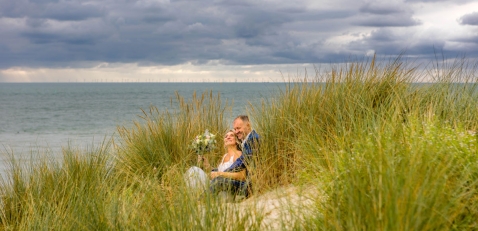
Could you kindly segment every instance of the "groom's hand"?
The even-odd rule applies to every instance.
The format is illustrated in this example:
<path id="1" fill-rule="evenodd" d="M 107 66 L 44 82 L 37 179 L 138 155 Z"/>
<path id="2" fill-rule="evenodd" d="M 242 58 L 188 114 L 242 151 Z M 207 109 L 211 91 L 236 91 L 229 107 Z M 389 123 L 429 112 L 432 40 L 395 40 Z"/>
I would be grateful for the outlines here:
<path id="1" fill-rule="evenodd" d="M 220 172 L 219 172 L 213 171 L 215 172 L 211 172 L 210 175 L 211 179 L 213 179 L 219 176 Z"/>

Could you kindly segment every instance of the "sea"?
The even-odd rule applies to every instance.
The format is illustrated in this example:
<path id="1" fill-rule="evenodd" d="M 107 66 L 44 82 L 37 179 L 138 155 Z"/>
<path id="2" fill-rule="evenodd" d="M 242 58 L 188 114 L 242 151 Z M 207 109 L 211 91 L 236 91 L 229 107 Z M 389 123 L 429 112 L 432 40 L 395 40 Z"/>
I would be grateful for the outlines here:
<path id="1" fill-rule="evenodd" d="M 232 109 L 225 119 L 232 120 L 236 115 L 248 113 L 248 105 L 258 105 L 264 100 L 269 100 L 285 87 L 285 83 L 269 82 L 258 82 L 250 83 L 238 82 L 216 83 L 89 83 L 78 83 L 0 83 L 0 174 L 4 175 L 12 157 L 20 161 L 30 161 L 42 155 L 61 157 L 61 149 L 68 146 L 80 149 L 92 148 L 104 141 L 116 136 L 117 126 L 132 126 L 133 121 L 140 121 L 139 115 L 148 110 L 150 106 L 154 106 L 161 110 L 171 110 L 177 93 L 186 99 L 191 99 L 195 92 L 199 95 L 205 92 L 211 92 L 215 95 L 219 94 L 222 100 L 232 105 Z"/>

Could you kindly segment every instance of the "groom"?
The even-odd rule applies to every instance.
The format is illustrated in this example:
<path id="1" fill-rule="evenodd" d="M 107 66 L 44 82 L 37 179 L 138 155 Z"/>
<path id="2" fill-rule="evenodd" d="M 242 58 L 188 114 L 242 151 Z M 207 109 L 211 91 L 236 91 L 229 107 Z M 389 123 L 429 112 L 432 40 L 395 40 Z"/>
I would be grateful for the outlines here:
<path id="1" fill-rule="evenodd" d="M 247 115 L 240 115 L 234 119 L 233 124 L 233 128 L 235 133 L 238 138 L 242 143 L 242 156 L 239 158 L 249 160 L 247 159 L 251 159 L 254 153 L 256 153 L 259 145 L 259 136 L 256 131 L 252 129 L 251 124 Z M 234 165 L 229 168 L 235 168 L 239 167 L 240 163 Z M 242 165 L 245 169 L 244 163 Z"/>

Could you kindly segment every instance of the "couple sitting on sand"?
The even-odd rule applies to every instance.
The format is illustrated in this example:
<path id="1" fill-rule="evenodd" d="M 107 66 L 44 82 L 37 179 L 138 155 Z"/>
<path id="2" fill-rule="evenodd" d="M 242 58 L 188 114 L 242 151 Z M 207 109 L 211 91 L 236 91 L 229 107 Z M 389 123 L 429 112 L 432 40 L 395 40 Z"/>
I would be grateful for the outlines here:
<path id="1" fill-rule="evenodd" d="M 224 145 L 227 151 L 218 166 L 210 171 L 209 178 L 211 179 L 209 185 L 209 192 L 216 194 L 225 193 L 228 195 L 245 197 L 245 198 L 249 197 L 251 193 L 250 170 L 253 164 L 253 154 L 257 154 L 257 149 L 259 145 L 259 135 L 252 128 L 248 116 L 244 115 L 240 115 L 233 120 L 233 130 L 228 131 L 224 137 Z M 207 181 L 207 174 L 201 169 L 197 167 L 193 167 L 188 170 L 187 175 L 198 174 L 201 181 Z M 204 169 L 207 173 L 211 167 L 208 160 L 202 156 L 198 156 L 198 163 L 203 163 Z M 203 185 L 206 185 L 206 182 L 199 182 Z"/>

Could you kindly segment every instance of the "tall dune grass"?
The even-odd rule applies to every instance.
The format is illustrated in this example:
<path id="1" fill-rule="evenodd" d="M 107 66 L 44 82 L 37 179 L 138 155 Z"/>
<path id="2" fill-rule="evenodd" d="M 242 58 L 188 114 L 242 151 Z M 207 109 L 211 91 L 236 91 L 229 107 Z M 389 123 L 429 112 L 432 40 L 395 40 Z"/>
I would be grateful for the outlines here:
<path id="1" fill-rule="evenodd" d="M 478 120 L 476 72 L 467 71 L 465 76 L 459 78 L 467 84 L 454 82 L 459 77 L 449 74 L 451 79 L 444 78 L 438 83 L 416 84 L 427 74 L 417 70 L 418 67 L 402 62 L 400 57 L 387 63 L 377 64 L 374 58 L 370 62 L 352 63 L 342 67 L 334 67 L 324 74 L 316 70 L 316 75 L 299 83 L 289 83 L 279 97 L 263 104 L 254 115 L 257 127 L 266 142 L 262 146 L 260 162 L 269 164 L 258 165 L 266 168 L 258 171 L 263 173 L 264 182 L 271 185 L 284 184 L 296 181 L 297 172 L 303 169 L 303 165 L 318 164 L 329 170 L 333 168 L 330 154 L 326 154 L 317 162 L 311 163 L 307 157 L 311 153 L 316 153 L 323 148 L 335 152 L 350 148 L 357 138 L 369 133 L 385 132 L 383 130 L 399 126 L 406 122 L 410 116 L 417 116 L 421 120 L 437 116 L 439 121 L 456 125 L 460 124 L 470 129 L 476 129 Z M 441 72 L 448 73 L 465 73 L 460 68 L 469 67 L 455 63 Z M 373 130 L 380 125 L 382 131 Z"/>
<path id="2" fill-rule="evenodd" d="M 473 230 L 477 228 L 477 206 L 476 202 L 478 181 L 476 173 L 478 165 L 476 161 L 477 147 L 477 137 L 462 128 L 455 128 L 441 124 L 435 120 L 429 121 L 413 121 L 398 127 L 377 127 L 377 131 L 357 137 L 349 149 L 334 153 L 332 158 L 333 171 L 322 171 L 318 178 L 327 183 L 323 185 L 328 196 L 327 201 L 319 206 L 315 219 L 310 219 L 312 226 L 327 230 Z"/>
<path id="3" fill-rule="evenodd" d="M 117 170 L 128 175 L 136 175 L 153 174 L 160 178 L 167 169 L 172 166 L 177 167 L 191 165 L 197 159 L 195 154 L 188 148 L 195 135 L 202 134 L 207 128 L 210 132 L 218 135 L 218 146 L 222 147 L 222 136 L 229 126 L 224 119 L 225 113 L 232 108 L 226 102 L 222 102 L 219 93 L 216 97 L 211 90 L 198 96 L 195 92 L 188 102 L 180 95 L 176 93 L 175 105 L 171 105 L 177 110 L 169 111 L 160 111 L 154 106 L 150 107 L 148 112 L 144 111 L 140 121 L 135 121 L 133 128 L 121 127 L 117 128 L 121 137 L 119 144 L 117 159 Z M 217 153 L 222 153 L 224 149 L 220 148 L 210 155 L 214 164 L 217 160 Z M 172 98 L 170 103 L 173 104 Z"/>
<path id="4" fill-rule="evenodd" d="M 476 230 L 478 213 L 478 167 L 477 154 L 478 98 L 476 86 L 476 68 L 465 59 L 440 63 L 427 71 L 398 57 L 383 63 L 374 59 L 332 67 L 326 72 L 316 71 L 313 76 L 305 76 L 302 81 L 290 82 L 271 99 L 250 107 L 253 126 L 262 137 L 253 175 L 254 196 L 243 203 L 226 204 L 207 194 L 200 199 L 188 189 L 183 181 L 183 172 L 195 163 L 196 156 L 188 147 L 193 137 L 207 129 L 221 137 L 233 121 L 226 121 L 226 113 L 230 112 L 230 105 L 211 92 L 195 94 L 188 100 L 178 94 L 171 101 L 173 110 L 161 111 L 152 106 L 129 126 L 118 127 L 119 139 L 90 150 L 78 150 L 72 147 L 64 148 L 61 162 L 45 158 L 38 162 L 20 164 L 13 159 L 9 177 L 1 185 L 0 229 L 13 230 L 235 230 L 291 229 L 316 230 Z M 277 209 L 287 213 L 272 220 L 268 211 L 253 206 L 270 197 L 270 191 L 303 186 L 315 203 L 313 207 L 296 207 L 285 205 Z M 225 150 L 219 148 L 209 155 L 211 163 L 216 163 Z M 424 78 L 432 79 L 434 83 L 423 83 Z M 223 145 L 220 137 L 218 147 Z"/>

